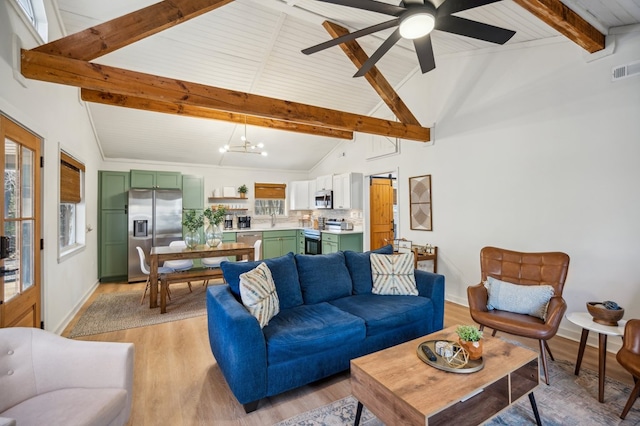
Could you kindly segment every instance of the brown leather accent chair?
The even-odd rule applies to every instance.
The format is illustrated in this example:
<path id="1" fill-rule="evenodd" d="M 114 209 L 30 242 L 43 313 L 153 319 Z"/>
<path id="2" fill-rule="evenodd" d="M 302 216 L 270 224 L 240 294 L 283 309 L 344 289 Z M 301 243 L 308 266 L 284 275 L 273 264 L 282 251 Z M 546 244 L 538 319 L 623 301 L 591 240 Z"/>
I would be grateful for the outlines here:
<path id="1" fill-rule="evenodd" d="M 623 339 L 623 345 L 616 355 L 616 358 L 620 365 L 632 374 L 635 384 L 633 389 L 620 417 L 621 419 L 625 418 L 640 393 L 640 319 L 631 319 L 626 324 Z"/>
<path id="2" fill-rule="evenodd" d="M 480 252 L 482 282 L 476 285 L 468 287 L 467 291 L 471 317 L 479 324 L 481 331 L 485 326 L 493 329 L 493 336 L 498 331 L 538 340 L 546 384 L 549 384 L 549 378 L 545 350 L 554 361 L 547 340 L 555 336 L 567 306 L 562 296 L 563 289 L 569 266 L 569 256 L 561 252 L 549 252 L 529 253 L 513 251 L 494 247 L 484 247 Z M 488 294 L 484 283 L 489 276 L 502 281 L 520 285 L 551 285 L 554 289 L 554 294 L 549 302 L 545 321 L 533 316 L 497 310 L 487 310 Z"/>

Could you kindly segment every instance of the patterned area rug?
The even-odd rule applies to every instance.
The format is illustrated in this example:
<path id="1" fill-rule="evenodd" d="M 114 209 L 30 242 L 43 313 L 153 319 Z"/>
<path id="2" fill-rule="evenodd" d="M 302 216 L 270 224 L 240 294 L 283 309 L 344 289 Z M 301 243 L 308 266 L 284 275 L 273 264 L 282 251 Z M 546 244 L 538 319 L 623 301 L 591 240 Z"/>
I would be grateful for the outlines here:
<path id="1" fill-rule="evenodd" d="M 597 402 L 598 388 L 598 373 L 582 368 L 578 377 L 574 375 L 574 364 L 564 361 L 549 362 L 551 385 L 541 384 L 534 392 L 542 422 L 546 426 L 587 425 L 640 425 L 640 400 L 636 402 L 624 421 L 619 418 L 632 387 L 608 378 L 605 383 L 605 403 Z M 357 406 L 357 401 L 352 395 L 325 406 L 307 412 L 278 423 L 274 426 L 326 426 L 353 425 Z M 507 425 L 523 425 L 536 424 L 528 397 L 525 396 L 512 406 L 485 424 L 490 426 Z M 383 423 L 364 407 L 361 425 L 368 426 L 382 426 Z"/>
<path id="2" fill-rule="evenodd" d="M 149 295 L 145 298 L 144 303 L 140 305 L 141 292 L 127 292 L 100 294 L 80 318 L 70 333 L 71 338 L 145 326 L 185 319 L 206 314 L 206 293 L 200 282 L 192 283 L 193 292 L 190 292 L 186 284 L 171 285 L 171 292 L 172 300 L 167 302 L 167 313 L 160 314 L 160 307 L 149 309 Z"/>

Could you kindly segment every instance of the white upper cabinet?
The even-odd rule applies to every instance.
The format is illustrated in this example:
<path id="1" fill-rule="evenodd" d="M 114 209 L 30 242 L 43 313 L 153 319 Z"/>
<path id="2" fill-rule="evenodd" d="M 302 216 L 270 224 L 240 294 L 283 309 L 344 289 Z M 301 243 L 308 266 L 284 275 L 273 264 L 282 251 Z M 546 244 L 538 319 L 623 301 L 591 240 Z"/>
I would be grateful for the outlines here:
<path id="1" fill-rule="evenodd" d="M 362 209 L 363 203 L 363 173 L 343 173 L 345 174 L 333 175 L 333 209 Z"/>
<path id="2" fill-rule="evenodd" d="M 290 203 L 289 210 L 307 210 L 311 209 L 310 199 L 309 194 L 309 185 L 311 181 L 292 181 L 289 186 L 290 190 Z M 315 187 L 315 181 L 313 181 L 314 185 Z"/>
<path id="3" fill-rule="evenodd" d="M 316 191 L 325 190 L 332 190 L 333 188 L 333 176 L 331 175 L 324 175 L 322 176 L 318 176 L 316 179 Z"/>

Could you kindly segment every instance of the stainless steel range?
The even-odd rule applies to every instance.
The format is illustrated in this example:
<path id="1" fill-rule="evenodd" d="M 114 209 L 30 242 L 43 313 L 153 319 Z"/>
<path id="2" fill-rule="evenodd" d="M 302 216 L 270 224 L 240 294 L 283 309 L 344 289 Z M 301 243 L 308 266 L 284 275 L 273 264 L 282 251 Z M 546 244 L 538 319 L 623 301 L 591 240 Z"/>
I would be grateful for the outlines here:
<path id="1" fill-rule="evenodd" d="M 321 232 L 319 229 L 306 228 L 302 230 L 305 240 L 305 245 L 304 243 L 305 250 L 305 254 L 316 255 L 322 253 Z"/>

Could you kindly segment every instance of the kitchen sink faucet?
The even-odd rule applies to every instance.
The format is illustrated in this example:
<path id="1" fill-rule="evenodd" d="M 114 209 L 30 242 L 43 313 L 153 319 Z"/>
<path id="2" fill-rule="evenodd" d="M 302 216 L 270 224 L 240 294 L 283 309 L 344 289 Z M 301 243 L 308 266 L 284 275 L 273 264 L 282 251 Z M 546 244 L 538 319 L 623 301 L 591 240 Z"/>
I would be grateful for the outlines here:
<path id="1" fill-rule="evenodd" d="M 275 227 L 276 223 L 275 213 L 271 213 L 270 216 L 271 214 L 271 227 Z"/>

